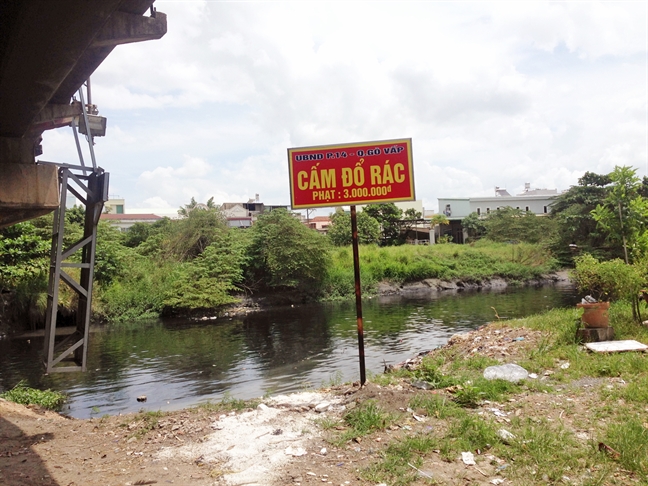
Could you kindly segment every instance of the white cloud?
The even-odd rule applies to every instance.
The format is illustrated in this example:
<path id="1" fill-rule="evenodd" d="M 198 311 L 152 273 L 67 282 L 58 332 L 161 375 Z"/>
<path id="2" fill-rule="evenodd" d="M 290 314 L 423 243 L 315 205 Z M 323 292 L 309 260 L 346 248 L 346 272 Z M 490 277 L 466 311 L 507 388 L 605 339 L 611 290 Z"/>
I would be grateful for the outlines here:
<path id="1" fill-rule="evenodd" d="M 413 137 L 417 194 L 427 208 L 436 207 L 436 197 L 489 195 L 495 185 L 521 191 L 525 182 L 540 187 L 567 189 L 586 171 L 610 172 L 616 164 L 633 165 L 646 174 L 647 95 L 646 88 L 646 2 L 494 2 L 465 3 L 425 2 L 372 3 L 370 10 L 365 2 L 169 2 L 158 0 L 155 7 L 168 14 L 169 32 L 160 40 L 117 47 L 92 78 L 94 100 L 108 120 L 108 137 L 96 140 L 99 163 L 111 172 L 111 179 L 132 205 L 154 200 L 176 208 L 190 199 L 245 200 L 258 192 L 264 202 L 289 203 L 286 154 L 287 147 L 407 137 Z M 72 136 L 46 135 L 45 154 L 76 157 Z"/>
<path id="2" fill-rule="evenodd" d="M 165 209 L 173 208 L 166 200 L 158 196 L 147 198 L 143 202 L 146 207 Z"/>

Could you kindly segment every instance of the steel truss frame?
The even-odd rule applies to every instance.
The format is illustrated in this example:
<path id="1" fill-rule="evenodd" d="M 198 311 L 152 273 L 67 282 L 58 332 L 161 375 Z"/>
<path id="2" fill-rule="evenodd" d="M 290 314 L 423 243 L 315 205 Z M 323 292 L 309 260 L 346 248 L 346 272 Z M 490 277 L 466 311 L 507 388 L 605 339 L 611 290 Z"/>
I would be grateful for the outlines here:
<path id="1" fill-rule="evenodd" d="M 39 164 L 54 164 L 58 166 L 60 194 L 59 206 L 54 213 L 52 233 L 44 347 L 44 362 L 47 372 L 61 372 L 86 371 L 87 367 L 88 345 L 97 233 L 97 225 L 103 209 L 104 202 L 108 200 L 109 174 L 96 165 L 93 136 L 89 129 L 87 139 L 93 168 L 85 167 L 75 121 L 72 127 L 81 166 L 40 161 Z M 61 281 L 69 286 L 75 293 L 75 309 L 76 327 L 73 333 L 56 342 L 58 310 Z M 68 248 L 64 249 L 66 204 L 68 192 L 72 192 L 85 209 L 84 229 L 82 237 Z M 89 128 L 86 106 L 81 87 L 78 93 L 80 98 L 85 126 Z M 68 268 L 79 274 L 77 278 L 64 270 Z"/>
<path id="2" fill-rule="evenodd" d="M 45 364 L 47 372 L 86 371 L 87 365 L 89 326 L 90 322 L 97 230 L 97 224 L 103 208 L 103 204 L 108 198 L 108 184 L 109 174 L 99 168 L 87 175 L 74 173 L 71 166 L 59 168 L 60 195 L 60 205 L 54 214 L 48 293 L 45 336 Z M 56 344 L 57 319 L 60 290 L 60 282 L 67 284 L 76 294 L 76 330 Z M 72 192 L 85 207 L 84 233 L 82 237 L 68 248 L 64 248 L 66 202 L 68 192 Z M 66 272 L 66 268 L 79 269 L 78 279 Z M 75 363 L 70 366 L 62 366 L 62 362 L 71 360 Z M 80 258 L 73 257 L 80 253 Z M 74 187 L 73 182 L 79 189 Z"/>

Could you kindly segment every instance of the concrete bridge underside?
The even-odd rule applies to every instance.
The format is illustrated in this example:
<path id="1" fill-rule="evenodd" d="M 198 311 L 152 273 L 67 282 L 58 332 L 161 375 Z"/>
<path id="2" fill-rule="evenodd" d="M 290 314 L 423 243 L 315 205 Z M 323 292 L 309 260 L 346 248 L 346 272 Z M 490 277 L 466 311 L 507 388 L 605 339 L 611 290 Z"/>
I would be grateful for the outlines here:
<path id="1" fill-rule="evenodd" d="M 59 186 L 57 168 L 51 165 L 36 165 L 35 159 L 41 152 L 41 136 L 44 130 L 70 125 L 73 119 L 81 114 L 81 103 L 70 101 L 75 93 L 117 45 L 161 38 L 167 32 L 166 15 L 151 8 L 154 0 L 1 0 L 0 5 L 0 228 L 51 212 L 59 206 Z"/>

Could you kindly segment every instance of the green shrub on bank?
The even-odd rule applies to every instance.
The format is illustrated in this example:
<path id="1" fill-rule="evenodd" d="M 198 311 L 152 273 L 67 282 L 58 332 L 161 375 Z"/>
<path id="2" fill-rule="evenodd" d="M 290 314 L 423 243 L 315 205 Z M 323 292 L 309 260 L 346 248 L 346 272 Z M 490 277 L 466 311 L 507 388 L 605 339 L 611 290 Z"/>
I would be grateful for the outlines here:
<path id="1" fill-rule="evenodd" d="M 304 225 L 290 213 L 283 209 L 276 209 L 271 212 L 261 215 L 255 225 L 250 228 L 250 240 L 248 250 L 247 273 L 249 288 L 284 290 L 289 289 L 318 295 L 322 287 L 322 283 L 329 261 L 330 242 L 322 235 Z"/>
<path id="2" fill-rule="evenodd" d="M 645 277 L 642 273 L 640 266 L 629 265 L 619 258 L 600 262 L 588 253 L 574 259 L 576 266 L 571 275 L 580 293 L 584 295 L 588 294 L 600 301 L 623 299 L 630 301 L 638 295 L 639 291 L 645 284 Z"/>
<path id="3" fill-rule="evenodd" d="M 12 389 L 0 394 L 0 398 L 16 403 L 24 405 L 37 405 L 50 410 L 59 410 L 65 402 L 67 398 L 63 393 L 47 390 L 44 391 L 28 387 L 24 381 L 21 381 Z"/>
<path id="4" fill-rule="evenodd" d="M 378 282 L 387 281 L 397 285 L 429 279 L 451 280 L 455 279 L 470 282 L 478 282 L 497 277 L 513 281 L 524 281 L 539 277 L 558 268 L 556 262 L 542 246 L 527 243 L 513 244 L 482 242 L 472 245 L 449 245 L 380 247 L 373 245 L 361 245 L 359 251 L 363 293 L 375 292 Z M 342 247 L 331 252 L 331 259 L 328 271 L 323 283 L 323 294 L 329 298 L 337 298 L 352 295 L 354 287 L 353 260 L 351 247 Z"/>
<path id="5" fill-rule="evenodd" d="M 177 266 L 169 263 L 166 264 L 142 257 L 133 259 L 128 267 L 128 271 L 121 279 L 114 281 L 109 285 L 101 288 L 98 293 L 97 313 L 108 320 L 120 322 L 159 317 L 164 307 L 164 298 L 176 277 L 174 270 Z"/>

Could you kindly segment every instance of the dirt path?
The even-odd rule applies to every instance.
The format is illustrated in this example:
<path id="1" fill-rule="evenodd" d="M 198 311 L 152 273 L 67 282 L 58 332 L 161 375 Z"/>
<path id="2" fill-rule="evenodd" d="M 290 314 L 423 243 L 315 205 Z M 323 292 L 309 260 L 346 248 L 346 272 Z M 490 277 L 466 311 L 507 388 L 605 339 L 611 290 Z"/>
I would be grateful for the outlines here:
<path id="1" fill-rule="evenodd" d="M 313 420 L 327 414 L 341 411 L 341 398 L 323 393 L 302 393 L 294 395 L 276 397 L 253 409 L 226 413 L 195 409 L 161 414 L 145 413 L 86 420 L 68 419 L 54 413 L 40 411 L 0 400 L 0 485 L 83 485 L 190 484 L 194 485 L 229 484 L 272 484 L 277 478 L 277 471 L 293 458 L 311 452 L 321 452 L 319 434 Z"/>

